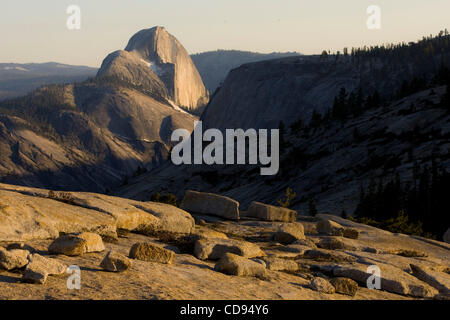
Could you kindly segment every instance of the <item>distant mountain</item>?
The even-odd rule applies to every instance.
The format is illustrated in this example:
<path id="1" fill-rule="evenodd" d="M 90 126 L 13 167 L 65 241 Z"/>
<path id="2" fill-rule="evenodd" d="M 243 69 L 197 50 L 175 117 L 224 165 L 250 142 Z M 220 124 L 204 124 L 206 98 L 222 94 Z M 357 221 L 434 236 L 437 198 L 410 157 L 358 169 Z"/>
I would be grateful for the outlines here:
<path id="1" fill-rule="evenodd" d="M 208 94 L 196 69 L 182 45 L 162 27 L 157 27 L 140 31 L 132 37 L 126 49 L 114 52 L 106 57 L 97 75 L 85 81 L 72 84 L 46 85 L 23 97 L 0 101 L 0 180 L 14 184 L 57 189 L 105 192 L 121 184 L 125 178 L 146 170 L 167 158 L 171 144 L 170 137 L 173 130 L 179 128 L 192 129 L 197 117 L 180 108 L 195 110 L 208 102 Z M 17 66 L 13 72 L 24 72 Z"/>
<path id="2" fill-rule="evenodd" d="M 309 122 L 314 112 L 325 115 L 332 106 L 341 88 L 345 88 L 348 93 L 357 93 L 359 88 L 364 89 L 365 94 L 377 93 L 382 97 L 389 99 L 396 95 L 403 82 L 415 79 L 419 82 L 432 80 L 442 64 L 450 66 L 450 36 L 442 36 L 410 44 L 402 44 L 390 47 L 377 47 L 354 50 L 353 54 L 344 55 L 300 56 L 245 64 L 231 71 L 221 87 L 215 94 L 202 116 L 204 127 L 213 128 L 277 128 L 281 120 L 286 126 L 297 120 Z"/>
<path id="3" fill-rule="evenodd" d="M 77 66 L 62 64 L 54 62 L 47 63 L 31 63 L 27 64 L 5 63 L 0 63 L 0 100 L 22 96 L 43 85 L 81 82 L 96 75 L 99 69 L 83 66 Z M 191 55 L 191 58 L 203 81 L 207 90 L 212 93 L 216 90 L 220 83 L 224 81 L 229 71 L 246 63 L 298 55 L 298 53 L 273 53 L 265 54 L 233 50 L 219 50 Z M 175 84 L 169 85 L 170 90 L 180 92 L 188 92 L 182 88 L 182 90 L 176 89 L 180 86 L 191 85 L 194 83 L 199 83 L 199 78 L 194 75 L 195 80 L 193 81 L 183 75 L 178 77 Z M 155 60 L 161 61 L 152 66 L 154 71 L 158 68 L 162 71 L 165 67 L 166 72 L 170 72 L 170 61 L 163 62 L 164 57 L 160 57 Z M 191 97 L 178 97 L 180 105 L 195 105 L 199 101 L 190 101 Z M 200 105 L 204 105 L 206 101 L 204 97 L 207 95 L 201 87 L 190 90 L 199 90 Z M 132 43 L 128 45 L 128 51 L 139 51 L 134 48 L 138 46 L 134 38 Z M 149 57 L 145 57 L 145 48 L 140 47 L 140 54 L 143 60 L 148 60 Z M 193 75 L 196 71 L 188 71 Z M 183 55 L 185 60 L 187 53 Z M 165 64 L 169 68 L 162 66 Z M 148 65 L 149 61 L 144 62 Z M 165 79 L 163 75 L 161 78 Z"/>
<path id="4" fill-rule="evenodd" d="M 229 71 L 242 65 L 247 63 L 293 56 L 297 56 L 301 54 L 295 52 L 279 53 L 274 52 L 274 53 L 265 54 L 252 52 L 233 50 L 219 50 L 215 51 L 206 52 L 190 55 L 200 73 L 207 88 L 212 95 L 215 91 L 225 79 Z"/>
<path id="5" fill-rule="evenodd" d="M 77 82 L 83 81 L 96 74 L 97 69 L 84 66 L 76 66 L 57 63 L 53 62 L 47 63 L 30 63 L 26 64 L 6 63 L 0 63 L 0 100 L 24 95 L 43 85 L 54 84 L 59 84 Z"/>

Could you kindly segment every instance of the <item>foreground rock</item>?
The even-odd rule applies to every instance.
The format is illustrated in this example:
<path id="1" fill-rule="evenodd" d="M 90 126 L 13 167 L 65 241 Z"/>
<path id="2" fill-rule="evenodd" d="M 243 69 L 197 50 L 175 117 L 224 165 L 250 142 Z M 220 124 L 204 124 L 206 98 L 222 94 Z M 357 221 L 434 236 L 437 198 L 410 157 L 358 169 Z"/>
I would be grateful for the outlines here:
<path id="1" fill-rule="evenodd" d="M 188 190 L 185 195 L 180 206 L 184 210 L 193 213 L 213 215 L 233 220 L 239 220 L 239 203 L 233 199 L 215 194 L 199 192 Z"/>
<path id="2" fill-rule="evenodd" d="M 50 253 L 57 254 L 63 254 L 69 256 L 76 256 L 91 252 L 100 252 L 106 249 L 105 248 L 102 239 L 99 235 L 92 233 L 88 233 L 87 232 L 74 235 L 65 235 L 61 236 L 52 242 L 48 249 Z"/>
<path id="3" fill-rule="evenodd" d="M 100 265 L 104 270 L 112 272 L 123 272 L 128 270 L 132 267 L 132 263 L 130 259 L 123 255 L 119 253 L 110 250 L 102 261 Z"/>
<path id="4" fill-rule="evenodd" d="M 346 238 L 353 239 L 358 239 L 359 235 L 359 231 L 357 229 L 353 228 L 344 228 L 343 236 Z"/>
<path id="5" fill-rule="evenodd" d="M 260 257 L 265 256 L 265 253 L 255 244 L 248 242 L 239 240 L 231 239 L 212 238 L 210 239 L 201 239 L 195 242 L 194 254 L 198 259 L 203 260 L 217 260 L 224 256 L 227 253 L 232 253 L 243 257 L 250 258 Z"/>
<path id="6" fill-rule="evenodd" d="M 60 262 L 54 259 L 44 257 L 38 254 L 33 254 L 29 256 L 29 262 L 23 274 L 22 279 L 23 282 L 28 283 L 43 284 L 46 282 L 48 275 L 58 275 L 62 274 L 67 270 L 67 266 Z"/>
<path id="7" fill-rule="evenodd" d="M 446 273 L 432 270 L 428 267 L 411 264 L 410 266 L 414 276 L 430 285 L 435 288 L 438 289 L 441 294 L 450 295 L 450 275 Z"/>
<path id="8" fill-rule="evenodd" d="M 359 232 L 357 229 L 353 228 L 345 227 L 341 225 L 335 221 L 327 219 L 321 218 L 321 219 L 317 224 L 316 228 L 319 233 L 331 236 L 339 236 L 348 238 L 353 239 L 357 239 L 359 236 Z"/>
<path id="9" fill-rule="evenodd" d="M 86 242 L 86 253 L 95 252 L 101 252 L 105 250 L 105 247 L 102 238 L 98 234 L 85 232 L 84 233 L 78 234 L 77 237 L 78 237 L 85 240 Z"/>
<path id="10" fill-rule="evenodd" d="M 347 278 L 337 277 L 339 278 L 334 278 L 330 280 L 330 282 L 334 287 L 336 292 L 342 294 L 351 296 L 355 296 L 357 292 L 358 288 L 358 283 L 351 279 Z"/>
<path id="11" fill-rule="evenodd" d="M 297 211 L 289 209 L 261 203 L 255 201 L 251 203 L 251 204 L 245 216 L 255 218 L 266 221 L 294 222 L 296 221 L 297 217 Z"/>
<path id="12" fill-rule="evenodd" d="M 147 243 L 137 243 L 132 246 L 129 254 L 130 258 L 148 262 L 156 262 L 166 264 L 172 264 L 175 256 L 174 252 L 163 248 L 151 243 L 145 242 Z"/>
<path id="13" fill-rule="evenodd" d="M 39 239 L 55 239 L 61 234 L 72 234 L 86 232 L 92 232 L 108 238 L 117 238 L 117 228 L 151 235 L 157 232 L 172 232 L 190 234 L 196 224 L 190 214 L 178 208 L 164 203 L 144 202 L 92 193 L 76 192 L 66 193 L 66 197 L 70 198 L 70 203 L 60 201 L 60 194 L 55 192 L 50 199 L 48 190 L 0 184 L 0 196 L 2 200 L 3 210 L 0 210 L 0 241 L 9 242 L 15 242 Z"/>
<path id="14" fill-rule="evenodd" d="M 265 264 L 267 269 L 273 271 L 281 271 L 294 272 L 300 269 L 298 263 L 293 260 L 280 258 L 267 257 L 262 259 L 262 260 Z"/>
<path id="15" fill-rule="evenodd" d="M 321 219 L 317 224 L 317 230 L 319 233 L 328 235 L 333 236 L 343 236 L 344 232 L 344 227 L 334 221 L 325 219 Z"/>
<path id="16" fill-rule="evenodd" d="M 28 263 L 28 259 L 29 251 L 25 250 L 14 249 L 9 251 L 7 250 L 2 247 L 0 247 L 0 269 L 9 270 L 11 270 L 21 268 L 27 265 Z"/>
<path id="17" fill-rule="evenodd" d="M 335 289 L 329 281 L 321 277 L 315 277 L 310 281 L 309 286 L 312 289 L 319 292 L 327 294 L 331 294 L 335 293 Z"/>
<path id="18" fill-rule="evenodd" d="M 281 225 L 280 226 L 277 231 L 274 235 L 274 240 L 283 244 L 290 244 L 298 240 L 300 240 L 305 239 L 304 230 L 304 226 L 300 223 L 285 223 Z"/>
<path id="19" fill-rule="evenodd" d="M 381 289 L 386 291 L 403 295 L 409 295 L 422 298 L 433 297 L 438 294 L 437 290 L 426 283 L 419 280 L 413 276 L 399 269 L 386 264 L 378 264 L 381 271 Z M 334 275 L 338 277 L 344 277 L 352 279 L 364 285 L 367 285 L 367 280 L 373 274 L 367 273 L 367 265 L 354 264 L 352 265 L 339 266 L 333 269 Z"/>
<path id="20" fill-rule="evenodd" d="M 266 277 L 266 267 L 262 264 L 234 254 L 230 253 L 226 253 L 217 263 L 214 268 L 216 271 L 224 273 L 229 275 L 242 276 L 248 276 L 255 277 L 263 279 Z"/>

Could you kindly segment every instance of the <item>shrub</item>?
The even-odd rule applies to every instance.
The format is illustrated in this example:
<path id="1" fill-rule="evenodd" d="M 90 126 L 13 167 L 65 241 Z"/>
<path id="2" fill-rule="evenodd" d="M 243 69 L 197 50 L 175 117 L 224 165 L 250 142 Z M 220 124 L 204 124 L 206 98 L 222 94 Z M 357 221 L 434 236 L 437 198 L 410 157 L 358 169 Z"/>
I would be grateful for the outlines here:
<path id="1" fill-rule="evenodd" d="M 156 202 L 169 204 L 178 207 L 177 197 L 173 194 L 172 193 L 164 194 L 157 192 L 158 193 L 154 193 L 151 197 L 151 201 Z"/>
<path id="2" fill-rule="evenodd" d="M 295 199 L 296 195 L 296 194 L 292 189 L 288 187 L 286 190 L 285 195 L 285 197 L 277 201 L 279 205 L 280 206 L 286 208 L 290 207 L 292 201 Z"/>

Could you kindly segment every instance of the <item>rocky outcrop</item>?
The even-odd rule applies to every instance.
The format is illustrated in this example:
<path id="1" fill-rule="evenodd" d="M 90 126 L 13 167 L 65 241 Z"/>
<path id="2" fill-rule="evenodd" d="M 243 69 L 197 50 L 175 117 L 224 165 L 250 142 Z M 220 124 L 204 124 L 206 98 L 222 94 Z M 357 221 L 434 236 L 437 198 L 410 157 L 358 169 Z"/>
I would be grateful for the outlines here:
<path id="1" fill-rule="evenodd" d="M 125 49 L 128 52 L 134 53 L 142 59 L 148 66 L 164 83 L 174 103 L 194 111 L 206 105 L 209 99 L 209 95 L 197 70 L 189 55 L 180 42 L 163 27 L 158 26 L 150 29 L 141 30 L 130 39 Z"/>
<path id="2" fill-rule="evenodd" d="M 176 207 L 167 204 L 150 202 L 143 202 L 96 194 L 76 192 L 66 194 L 67 199 L 56 196 L 49 197 L 49 190 L 44 190 L 0 184 L 0 192 L 2 208 L 0 212 L 0 241 L 20 241 L 36 239 L 58 238 L 60 233 L 69 234 L 77 234 L 85 232 L 91 232 L 107 238 L 117 239 L 117 228 L 147 234 L 154 234 L 160 232 L 172 232 L 184 234 L 190 234 L 195 224 L 194 220 L 190 214 Z M 77 237 L 80 244 L 74 246 L 74 250 L 84 251 L 84 239 Z M 93 248 L 102 245 L 98 242 L 93 242 Z"/>
<path id="3" fill-rule="evenodd" d="M 410 266 L 412 271 L 413 275 L 419 279 L 427 283 L 433 287 L 439 290 L 439 292 L 446 295 L 450 295 L 450 274 L 443 272 L 433 270 L 428 267 L 411 264 Z"/>
<path id="4" fill-rule="evenodd" d="M 77 291 L 77 297 L 81 299 L 195 299 L 313 299 L 353 299 L 358 300 L 448 298 L 448 277 L 450 270 L 449 245 L 443 242 L 418 237 L 392 233 L 331 215 L 318 215 L 314 217 L 298 216 L 298 223 L 284 223 L 261 220 L 231 220 L 214 216 L 202 215 L 203 225 L 194 227 L 192 217 L 183 210 L 161 203 L 147 203 L 94 194 L 76 193 L 58 200 L 46 198 L 47 190 L 2 185 L 9 192 L 27 196 L 26 200 L 1 206 L 0 217 L 9 216 L 24 225 L 21 216 L 10 209 L 25 203 L 34 208 L 34 226 L 47 230 L 47 224 L 54 216 L 55 230 L 89 229 L 92 233 L 98 224 L 94 218 L 97 211 L 113 218 L 113 223 L 122 225 L 113 239 L 103 234 L 105 241 L 100 243 L 100 236 L 80 231 L 61 236 L 56 242 L 69 237 L 66 249 L 81 248 L 79 252 L 94 251 L 88 254 L 51 256 L 49 250 L 54 240 L 39 236 L 35 229 L 30 229 L 31 234 L 20 228 L 28 240 L 0 240 L 0 264 L 8 262 L 8 267 L 1 270 L 0 285 L 0 299 L 14 299 L 19 297 L 65 299 L 73 298 L 73 292 L 67 289 L 67 282 L 74 273 L 65 266 L 81 266 L 81 285 L 84 290 Z M 333 221 L 346 228 L 352 228 L 359 232 L 359 237 L 355 239 L 318 234 L 316 230 L 317 219 L 323 218 Z M 272 236 L 283 225 L 302 226 L 302 238 L 288 244 L 277 243 Z M 372 290 L 367 280 L 374 275 L 368 270 L 374 266 L 380 267 L 380 290 Z M 85 224 L 76 227 L 66 216 L 67 206 L 85 217 Z M 40 205 L 41 201 L 52 201 L 44 212 Z M 21 283 L 48 284 L 43 287 Z M 39 253 L 30 255 L 26 248 Z M 185 233 L 172 232 L 164 230 L 179 230 Z M 5 194 L 1 194 L 0 201 L 4 202 Z M 49 220 L 40 217 L 42 211 Z M 148 227 L 139 227 L 140 222 Z M 89 227 L 90 220 L 95 227 Z M 339 245 L 334 245 L 337 238 Z"/>

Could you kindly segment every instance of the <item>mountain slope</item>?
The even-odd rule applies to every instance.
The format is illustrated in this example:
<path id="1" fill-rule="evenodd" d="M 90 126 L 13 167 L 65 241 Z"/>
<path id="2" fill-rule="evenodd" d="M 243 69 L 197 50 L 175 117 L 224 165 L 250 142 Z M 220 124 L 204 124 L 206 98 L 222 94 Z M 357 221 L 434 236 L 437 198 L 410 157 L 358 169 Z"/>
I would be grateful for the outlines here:
<path id="1" fill-rule="evenodd" d="M 106 57 L 96 77 L 84 82 L 68 85 L 53 85 L 43 87 L 24 97 L 0 102 L 0 132 L 2 139 L 0 146 L 0 179 L 8 183 L 68 190 L 80 190 L 105 192 L 121 184 L 125 178 L 131 176 L 138 170 L 149 169 L 166 158 L 171 144 L 170 137 L 172 130 L 179 128 L 192 129 L 196 117 L 182 110 L 172 101 L 172 97 L 164 82 L 152 70 L 137 52 L 117 51 Z M 154 45 L 164 51 L 165 42 L 161 43 L 157 41 L 150 43 L 149 47 Z M 176 69 L 185 67 L 177 65 L 181 60 L 171 65 Z M 183 88 L 177 88 L 182 96 Z"/>
<path id="2" fill-rule="evenodd" d="M 49 63 L 34 63 L 26 64 L 4 63 L 0 63 L 0 100 L 24 95 L 43 85 L 69 83 L 83 81 L 90 77 L 95 76 L 97 69 L 83 66 L 74 66 L 51 62 Z"/>
<path id="3" fill-rule="evenodd" d="M 284 197 L 287 187 L 298 195 L 289 206 L 307 214 L 314 205 L 314 198 L 318 211 L 338 214 L 342 212 L 353 214 L 361 197 L 361 184 L 366 188 L 370 185 L 372 196 L 379 188 L 381 194 L 387 184 L 398 179 L 403 190 L 411 191 L 411 185 L 422 185 L 420 194 L 431 194 L 430 185 L 436 183 L 432 191 L 443 201 L 437 206 L 443 209 L 429 212 L 426 196 L 418 206 L 423 209 L 420 213 L 427 221 L 434 220 L 432 229 L 441 218 L 440 211 L 449 209 L 449 203 L 440 191 L 449 187 L 450 152 L 449 137 L 450 123 L 448 87 L 450 82 L 450 72 L 444 65 L 450 65 L 448 37 L 428 38 L 416 44 L 400 45 L 392 48 L 364 50 L 347 57 L 298 57 L 247 64 L 230 72 L 224 84 L 215 94 L 202 115 L 203 129 L 216 128 L 222 130 L 234 128 L 280 128 L 282 133 L 280 143 L 280 171 L 275 176 L 261 176 L 259 166 L 231 165 L 227 166 L 187 165 L 177 166 L 167 163 L 135 179 L 117 191 L 118 195 L 140 199 L 150 198 L 155 192 L 174 193 L 179 197 L 188 189 L 220 193 L 240 201 L 244 210 L 254 200 L 275 204 Z M 439 228 L 439 236 L 448 225 L 446 221 Z M 385 211 L 375 212 L 380 217 L 385 217 Z M 359 87 L 363 93 L 359 99 L 357 93 Z M 404 209 L 401 204 L 395 210 Z"/>
<path id="4" fill-rule="evenodd" d="M 191 55 L 191 57 L 197 68 L 208 90 L 213 94 L 225 79 L 229 71 L 244 64 L 265 60 L 275 59 L 298 55 L 300 54 L 294 52 L 282 53 L 273 53 L 265 54 L 252 52 L 233 50 L 219 50 L 215 51 L 205 52 Z"/>
<path id="5" fill-rule="evenodd" d="M 316 199 L 317 207 L 320 212 L 340 213 L 344 210 L 349 213 L 353 213 L 359 200 L 361 183 L 367 187 L 371 177 L 384 177 L 386 182 L 398 173 L 404 182 L 411 180 L 415 163 L 431 166 L 433 155 L 443 168 L 450 169 L 450 112 L 439 104 L 445 92 L 445 87 L 437 87 L 394 101 L 388 106 L 369 110 L 357 117 L 344 122 L 336 121 L 310 129 L 304 129 L 298 132 L 287 130 L 283 136 L 286 144 L 282 149 L 279 174 L 272 176 L 260 176 L 259 166 L 192 166 L 188 165 L 176 166 L 170 163 L 166 163 L 148 173 L 131 180 L 129 184 L 119 189 L 116 194 L 121 196 L 139 199 L 145 199 L 155 192 L 169 192 L 181 197 L 187 189 L 220 193 L 239 200 L 244 210 L 254 200 L 275 204 L 284 197 L 286 189 L 290 186 L 297 195 L 291 206 L 304 214 L 308 213 L 308 202 L 311 196 Z"/>

